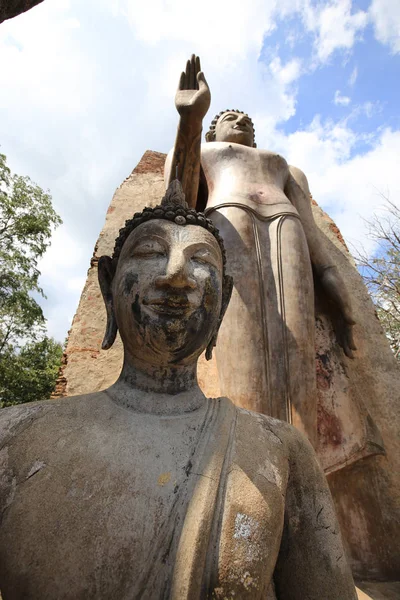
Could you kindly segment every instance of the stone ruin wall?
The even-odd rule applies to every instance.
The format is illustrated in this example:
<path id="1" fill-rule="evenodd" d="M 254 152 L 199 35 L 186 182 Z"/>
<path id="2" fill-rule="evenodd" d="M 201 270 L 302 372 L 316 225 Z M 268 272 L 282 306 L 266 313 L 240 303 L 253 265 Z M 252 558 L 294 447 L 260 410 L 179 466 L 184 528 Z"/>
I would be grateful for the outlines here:
<path id="1" fill-rule="evenodd" d="M 400 513 L 400 445 L 398 434 L 400 419 L 400 375 L 399 370 L 376 316 L 373 305 L 335 223 L 313 202 L 313 214 L 323 239 L 346 281 L 352 296 L 356 321 L 355 336 L 358 348 L 356 360 L 348 360 L 337 347 L 331 325 L 317 304 L 316 309 L 316 363 L 319 404 L 318 408 L 321 463 L 332 464 L 333 457 L 348 463 L 347 467 L 328 475 L 345 541 L 355 575 L 360 578 L 393 579 L 400 570 L 400 554 L 398 540 Z M 159 203 L 164 194 L 163 169 L 165 154 L 147 151 L 133 171 L 116 191 L 107 212 L 105 224 L 94 249 L 87 278 L 71 328 L 54 397 L 69 396 L 101 390 L 112 384 L 118 376 L 122 362 L 122 346 L 119 336 L 111 349 L 106 351 L 100 349 L 105 329 L 106 316 L 97 279 L 97 264 L 100 256 L 112 253 L 115 238 L 126 220 L 146 205 L 154 206 Z M 386 449 L 386 456 L 370 456 L 362 460 L 355 461 L 370 452 L 370 447 L 355 449 L 355 456 L 342 456 L 356 428 L 362 426 L 357 420 L 360 414 L 377 425 Z M 219 394 L 218 374 L 214 360 L 206 362 L 203 355 L 199 361 L 198 374 L 200 384 L 207 396 L 216 398 Z M 345 394 L 352 396 L 352 404 L 342 423 L 331 409 L 331 405 L 341 406 Z"/>

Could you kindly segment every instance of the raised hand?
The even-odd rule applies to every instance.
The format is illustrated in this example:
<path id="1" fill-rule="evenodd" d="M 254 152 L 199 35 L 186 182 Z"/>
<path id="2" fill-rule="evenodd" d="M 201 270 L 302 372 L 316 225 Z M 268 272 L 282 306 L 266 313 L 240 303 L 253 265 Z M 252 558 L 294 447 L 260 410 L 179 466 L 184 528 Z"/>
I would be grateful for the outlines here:
<path id="1" fill-rule="evenodd" d="M 208 110 L 210 105 L 211 97 L 210 91 L 203 72 L 201 71 L 200 62 L 200 58 L 193 54 L 190 60 L 187 61 L 186 67 L 186 71 L 182 72 L 175 98 L 175 105 L 179 114 L 184 118 L 188 117 L 201 122 Z"/>

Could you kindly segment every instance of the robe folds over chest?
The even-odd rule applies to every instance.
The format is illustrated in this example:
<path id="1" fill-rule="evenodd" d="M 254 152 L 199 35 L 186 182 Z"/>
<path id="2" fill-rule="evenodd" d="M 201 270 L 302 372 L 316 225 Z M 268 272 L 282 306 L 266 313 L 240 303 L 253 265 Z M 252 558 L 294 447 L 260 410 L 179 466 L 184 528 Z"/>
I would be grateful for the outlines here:
<path id="1" fill-rule="evenodd" d="M 284 571 L 297 561 L 312 560 L 314 583 L 310 589 L 305 569 L 297 569 L 296 584 L 332 600 L 344 599 L 326 588 L 327 575 L 340 578 L 347 569 L 327 485 L 309 445 L 297 431 L 285 423 L 234 406 L 228 398 L 208 399 L 198 409 L 168 416 L 138 413 L 115 403 L 106 391 L 87 395 L 14 407 L 0 412 L 1 469 L 0 586 L 4 600 L 56 598 L 60 600 L 107 599 L 199 599 L 274 598 L 273 580 L 278 568 L 281 587 L 288 581 Z"/>
<path id="2" fill-rule="evenodd" d="M 205 407 L 190 414 L 170 417 L 136 415 L 118 406 L 103 392 L 87 396 L 41 403 L 5 411 L 2 415 L 2 473 L 1 496 L 5 504 L 0 530 L 3 541 L 0 562 L 0 581 L 4 598 L 104 598 L 112 596 L 120 598 L 213 598 L 238 597 L 265 598 L 279 550 L 284 517 L 284 494 L 288 465 L 281 441 L 269 428 L 265 418 L 237 408 L 228 399 L 208 400 Z M 171 439 L 171 457 L 161 456 L 162 436 Z M 187 439 L 186 446 L 174 445 L 173 432 Z M 154 453 L 149 463 L 140 459 L 151 445 Z M 265 461 L 265 446 L 271 448 Z"/>

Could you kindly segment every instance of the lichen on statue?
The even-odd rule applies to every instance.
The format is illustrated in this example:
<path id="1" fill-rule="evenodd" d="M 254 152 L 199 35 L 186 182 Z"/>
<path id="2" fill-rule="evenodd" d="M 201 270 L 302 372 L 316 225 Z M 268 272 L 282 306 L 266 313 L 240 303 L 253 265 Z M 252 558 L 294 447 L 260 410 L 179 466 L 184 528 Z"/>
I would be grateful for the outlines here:
<path id="1" fill-rule="evenodd" d="M 233 284 L 224 271 L 224 242 L 212 224 L 183 204 L 178 182 L 173 184 L 162 205 L 135 215 L 120 232 L 113 256 L 99 259 L 99 280 L 107 311 L 107 326 L 103 347 L 110 348 L 119 330 L 124 349 L 124 365 L 116 383 L 102 392 L 2 409 L 0 416 L 1 445 L 0 496 L 3 511 L 0 527 L 0 584 L 3 600 L 56 598 L 95 600 L 149 598 L 194 599 L 213 598 L 355 600 L 355 592 L 351 574 L 347 565 L 327 483 L 310 444 L 293 426 L 280 421 L 239 408 L 226 398 L 207 399 L 197 385 L 196 370 L 198 357 L 216 338 Z"/>

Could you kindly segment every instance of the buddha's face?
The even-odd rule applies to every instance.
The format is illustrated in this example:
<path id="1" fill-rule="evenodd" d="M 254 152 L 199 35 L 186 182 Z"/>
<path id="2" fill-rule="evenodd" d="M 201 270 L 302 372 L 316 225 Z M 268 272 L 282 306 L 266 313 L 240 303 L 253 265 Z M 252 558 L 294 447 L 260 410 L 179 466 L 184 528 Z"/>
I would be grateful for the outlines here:
<path id="1" fill-rule="evenodd" d="M 113 301 L 116 320 L 126 353 L 151 363 L 163 364 L 170 363 L 185 363 L 198 357 L 206 347 L 215 331 L 221 309 L 223 265 L 221 251 L 212 233 L 196 225 L 181 226 L 162 219 L 143 223 L 130 234 L 122 249 L 112 286 Z"/>
<path id="2" fill-rule="evenodd" d="M 254 131 L 252 123 L 249 117 L 243 114 L 232 111 L 230 111 L 221 115 L 217 122 L 215 130 L 215 141 L 220 142 L 231 142 L 253 147 L 254 141 Z"/>

